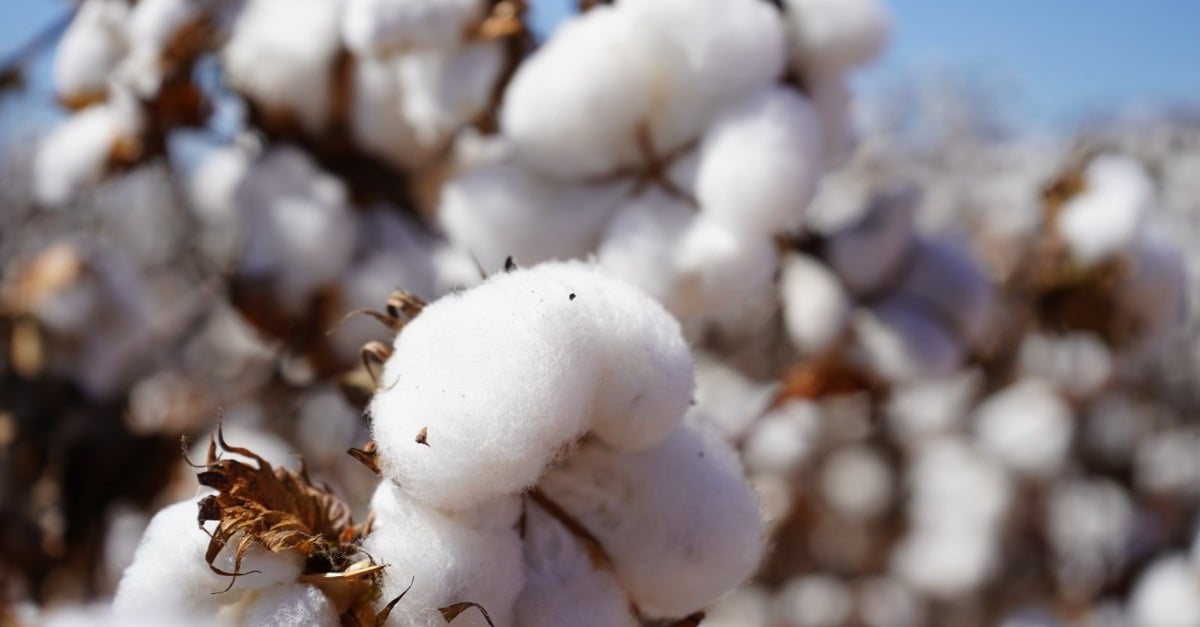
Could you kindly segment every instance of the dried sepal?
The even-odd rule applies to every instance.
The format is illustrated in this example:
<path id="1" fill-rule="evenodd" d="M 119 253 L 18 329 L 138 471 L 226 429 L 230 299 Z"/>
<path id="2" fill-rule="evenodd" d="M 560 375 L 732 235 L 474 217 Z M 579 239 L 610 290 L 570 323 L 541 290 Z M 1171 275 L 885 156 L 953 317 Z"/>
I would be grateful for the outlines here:
<path id="1" fill-rule="evenodd" d="M 352 448 L 347 451 L 350 456 L 370 470 L 375 476 L 380 476 L 381 472 L 378 460 L 378 455 L 377 446 L 374 441 L 369 441 L 361 448 Z"/>
<path id="2" fill-rule="evenodd" d="M 846 363 L 835 355 L 831 355 L 797 363 L 782 376 L 779 388 L 769 407 L 778 408 L 793 400 L 818 400 L 855 393 L 865 392 L 874 396 L 883 392 L 883 384 L 867 372 Z"/>
<path id="3" fill-rule="evenodd" d="M 489 626 L 494 627 L 495 626 L 488 612 L 482 605 L 471 602 L 462 602 L 438 609 L 447 623 L 450 623 L 466 610 L 473 608 L 477 609 L 482 615 Z"/>
<path id="4" fill-rule="evenodd" d="M 411 589 L 415 581 L 414 577 L 405 589 L 397 596 L 389 601 L 387 605 L 377 612 L 368 604 L 358 604 L 341 615 L 341 624 L 345 627 L 383 627 L 393 609 Z"/>
<path id="5" fill-rule="evenodd" d="M 608 553 L 596 536 L 581 522 L 543 491 L 537 488 L 533 488 L 528 493 L 530 499 L 548 514 L 560 522 L 583 546 L 594 568 L 612 570 L 612 561 Z"/>

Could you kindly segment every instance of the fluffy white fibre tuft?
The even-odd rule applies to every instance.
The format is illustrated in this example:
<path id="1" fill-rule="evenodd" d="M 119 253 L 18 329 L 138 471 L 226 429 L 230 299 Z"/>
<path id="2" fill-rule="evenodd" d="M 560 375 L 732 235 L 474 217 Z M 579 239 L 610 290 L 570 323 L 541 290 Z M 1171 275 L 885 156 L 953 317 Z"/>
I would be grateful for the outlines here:
<path id="1" fill-rule="evenodd" d="M 121 68 L 121 77 L 131 82 L 143 96 L 151 96 L 160 89 L 163 70 L 166 65 L 164 57 L 173 39 L 188 25 L 201 17 L 203 9 L 201 5 L 190 0 L 140 0 L 132 9 L 128 23 L 129 53 Z"/>
<path id="2" fill-rule="evenodd" d="M 584 445 L 560 466 L 547 473 L 538 487 L 585 526 L 598 540 L 612 560 L 615 573 L 643 614 L 649 617 L 681 617 L 701 609 L 745 580 L 757 565 L 763 548 L 764 525 L 756 497 L 745 481 L 735 452 L 716 438 L 685 423 L 660 447 L 634 454 L 617 452 L 597 442 Z"/>
<path id="3" fill-rule="evenodd" d="M 928 310 L 916 303 L 901 297 L 891 296 L 872 309 L 859 312 L 852 323 L 858 346 L 869 367 L 880 375 L 894 381 L 907 381 L 922 377 L 947 374 L 959 366 L 963 358 L 964 349 L 951 332 L 944 328 Z"/>
<path id="4" fill-rule="evenodd" d="M 1195 594 L 1200 585 L 1200 572 L 1183 555 L 1173 555 L 1160 558 L 1143 571 L 1133 590 L 1129 605 L 1130 622 L 1135 627 L 1189 627 L 1200 623 L 1200 595 Z"/>
<path id="5" fill-rule="evenodd" d="M 750 236 L 769 237 L 777 233 L 794 230 L 801 224 L 805 208 L 814 195 L 821 168 L 821 126 L 812 105 L 796 90 L 782 87 L 771 87 L 748 95 L 722 111 L 705 134 L 701 143 L 696 188 L 697 199 L 705 215 L 733 230 Z"/>
<path id="6" fill-rule="evenodd" d="M 127 93 L 114 93 L 108 102 L 90 107 L 72 116 L 56 127 L 39 142 L 33 165 L 33 185 L 34 197 L 41 205 L 52 208 L 64 206 L 73 199 L 83 187 L 99 182 L 106 170 L 112 153 L 118 142 L 124 138 L 135 139 L 142 129 L 143 117 L 139 104 Z"/>
<path id="7" fill-rule="evenodd" d="M 596 254 L 600 265 L 621 279 L 637 287 L 660 302 L 670 306 L 675 296 L 677 277 L 672 268 L 672 251 L 695 218 L 695 211 L 684 202 L 653 189 L 633 199 L 622 206 L 606 227 Z"/>
<path id="8" fill-rule="evenodd" d="M 280 627 L 336 627 L 340 625 L 338 613 L 332 603 L 318 587 L 306 584 L 286 583 L 263 591 L 247 608 L 243 623 L 247 627 L 263 626 Z"/>
<path id="9" fill-rule="evenodd" d="M 344 7 L 341 23 L 341 34 L 348 48 L 361 56 L 368 56 L 400 50 L 423 49 L 446 49 L 457 45 L 463 38 L 469 25 L 482 17 L 484 5 L 480 0 L 343 0 Z"/>
<path id="10" fill-rule="evenodd" d="M 400 68 L 403 61 L 393 58 L 360 57 L 354 64 L 351 80 L 352 97 L 349 112 L 349 129 L 355 142 L 364 149 L 398 167 L 406 168 L 419 166 L 430 157 L 431 150 L 421 146 L 414 130 L 402 113 L 403 100 L 400 88 Z"/>
<path id="11" fill-rule="evenodd" d="M 980 404 L 975 413 L 977 435 L 982 446 L 1017 471 L 1036 476 L 1047 476 L 1057 471 L 1066 460 L 1074 429 L 1074 420 L 1069 406 L 1049 384 L 1035 379 L 1028 379 L 1019 382 L 993 395 Z"/>
<path id="12" fill-rule="evenodd" d="M 55 86 L 60 98 L 67 101 L 85 102 L 101 99 L 107 91 L 109 76 L 125 53 L 126 22 L 130 9 L 125 0 L 87 0 L 80 3 L 77 13 L 64 33 L 56 50 L 52 72 Z"/>
<path id="13" fill-rule="evenodd" d="M 1080 194 L 1067 201 L 1061 209 L 1056 226 L 1076 261 L 1085 265 L 1094 264 L 1128 249 L 1139 235 L 1146 215 L 1154 208 L 1154 185 L 1142 166 L 1136 161 L 1125 156 L 1103 155 L 1088 164 L 1085 175 L 1088 187 Z"/>
<path id="14" fill-rule="evenodd" d="M 340 3 L 323 0 L 248 0 L 238 17 L 231 35 L 222 52 L 224 66 L 230 85 L 270 112 L 279 115 L 292 115 L 308 133 L 319 134 L 328 122 L 335 57 L 340 44 L 338 29 Z"/>
<path id="15" fill-rule="evenodd" d="M 693 221 L 679 242 L 673 256 L 674 270 L 678 277 L 675 292 L 666 306 L 680 318 L 723 315 L 736 311 L 769 288 L 779 261 L 774 241 L 768 238 L 745 236 L 732 231 L 713 221 L 702 217 Z"/>
<path id="16" fill-rule="evenodd" d="M 504 63 L 503 43 L 495 42 L 468 45 L 449 52 L 426 52 L 400 56 L 399 66 L 399 84 L 403 114 L 424 148 L 435 148 L 445 144 L 450 135 L 485 111 Z"/>
<path id="17" fill-rule="evenodd" d="M 892 16 L 881 0 L 785 0 L 784 5 L 790 27 L 793 63 L 810 75 L 825 76 L 840 74 L 854 68 L 871 62 L 886 46 L 890 35 Z"/>
<path id="18" fill-rule="evenodd" d="M 446 624 L 438 609 L 466 601 L 477 603 L 486 608 L 497 627 L 513 626 L 513 606 L 524 583 L 520 538 L 516 529 L 520 508 L 519 497 L 504 497 L 454 515 L 443 513 L 416 502 L 390 481 L 384 480 L 379 485 L 370 504 L 376 516 L 374 527 L 363 543 L 363 549 L 381 563 L 387 564 L 377 605 L 381 607 L 413 585 L 392 611 L 387 624 L 408 627 L 432 627 Z M 467 627 L 485 627 L 486 622 L 476 610 L 467 610 L 453 624 Z"/>
<path id="19" fill-rule="evenodd" d="M 826 265 L 804 254 L 793 253 L 784 258 L 779 286 L 783 307 L 785 327 L 792 342 L 802 354 L 810 355 L 818 353 L 831 345 L 840 336 L 848 321 L 851 304 L 840 281 Z"/>

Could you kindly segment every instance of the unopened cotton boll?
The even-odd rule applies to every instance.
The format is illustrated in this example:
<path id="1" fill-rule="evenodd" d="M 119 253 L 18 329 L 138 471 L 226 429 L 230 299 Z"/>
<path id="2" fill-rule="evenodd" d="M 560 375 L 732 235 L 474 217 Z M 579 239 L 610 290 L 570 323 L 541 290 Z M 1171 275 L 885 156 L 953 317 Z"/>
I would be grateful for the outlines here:
<path id="1" fill-rule="evenodd" d="M 522 627 L 557 627 L 567 624 L 580 627 L 634 627 L 638 624 L 623 590 L 610 571 L 594 564 L 583 543 L 560 522 L 535 505 L 526 505 L 523 552 L 525 564 L 525 585 L 517 599 L 515 608 L 516 624 Z"/>
<path id="2" fill-rule="evenodd" d="M 99 182 L 105 172 L 114 151 L 122 140 L 134 140 L 140 132 L 144 121 L 140 105 L 128 94 L 113 94 L 108 102 L 90 107 L 72 116 L 39 141 L 33 164 L 33 182 L 34 196 L 38 203 L 47 207 L 60 207 L 70 202 L 83 187 Z"/>
<path id="3" fill-rule="evenodd" d="M 801 223 L 805 207 L 813 196 L 820 171 L 820 123 L 811 104 L 797 91 L 783 87 L 770 87 L 748 95 L 720 112 L 701 140 L 696 186 L 697 199 L 706 216 L 732 230 L 754 237 L 766 237 L 796 229 Z"/>
<path id="4" fill-rule="evenodd" d="M 306 584 L 288 583 L 264 590 L 247 608 L 243 624 L 247 626 L 302 627 L 335 627 L 340 625 L 338 613 L 332 603 L 318 587 Z"/>
<path id="5" fill-rule="evenodd" d="M 1200 573 L 1183 555 L 1171 555 L 1160 558 L 1144 570 L 1134 587 L 1129 604 L 1130 623 L 1136 627 L 1191 627 L 1200 623 L 1200 597 L 1195 593 L 1200 586 Z"/>
<path id="6" fill-rule="evenodd" d="M 1153 182 L 1139 163 L 1128 157 L 1104 154 L 1089 163 L 1084 175 L 1088 186 L 1083 192 L 1067 201 L 1060 210 L 1056 226 L 1076 262 L 1086 265 L 1091 265 L 1126 250 L 1138 237 L 1146 215 L 1151 211 L 1154 203 Z"/>
<path id="7" fill-rule="evenodd" d="M 519 496 L 502 497 L 455 514 L 444 513 L 415 501 L 389 480 L 379 484 L 370 506 L 376 517 L 371 533 L 364 540 L 363 549 L 381 563 L 386 564 L 377 606 L 382 607 L 408 589 L 402 600 L 393 607 L 387 625 L 432 627 L 446 623 L 438 609 L 462 602 L 473 602 L 485 607 L 497 627 L 513 627 L 513 607 L 524 583 L 521 542 L 516 529 L 520 508 Z M 478 611 L 472 609 L 460 615 L 453 624 L 474 627 L 484 627 L 487 623 Z"/>
<path id="8" fill-rule="evenodd" d="M 880 375 L 894 381 L 908 381 L 916 378 L 948 374 L 961 364 L 964 354 L 964 348 L 949 330 L 944 328 L 931 313 L 918 304 L 902 297 L 891 296 L 871 309 L 858 312 L 852 323 L 858 346 L 868 366 Z"/>
<path id="9" fill-rule="evenodd" d="M 452 133 L 469 123 L 485 111 L 504 63 L 504 48 L 500 41 L 467 45 L 446 53 L 428 52 L 400 56 L 399 65 L 399 83 L 402 111 L 423 147 L 433 148 L 442 146 Z"/>
<path id="10" fill-rule="evenodd" d="M 779 282 L 779 289 L 783 304 L 784 323 L 791 341 L 801 353 L 807 355 L 817 354 L 831 346 L 841 335 L 848 321 L 851 305 L 845 290 L 835 274 L 824 264 L 808 255 L 792 252 L 785 257 Z"/>
<path id="11" fill-rule="evenodd" d="M 480 0 L 345 0 L 341 24 L 341 34 L 348 48 L 361 56 L 369 56 L 398 50 L 451 48 L 460 42 L 471 24 L 482 17 L 484 5 Z"/>
<path id="12" fill-rule="evenodd" d="M 894 273 L 915 242 L 914 219 L 918 198 L 915 192 L 905 189 L 892 192 L 874 199 L 858 222 L 831 235 L 828 244 L 828 259 L 851 293 L 861 294 L 875 291 Z"/>
<path id="13" fill-rule="evenodd" d="M 126 52 L 126 22 L 130 9 L 126 0 L 87 0 L 80 3 L 77 13 L 64 33 L 56 51 L 52 70 L 55 87 L 60 98 L 67 103 L 80 104 L 102 100 L 107 91 L 110 74 Z"/>
<path id="14" fill-rule="evenodd" d="M 1042 381 L 1027 378 L 987 398 L 975 411 L 976 430 L 981 446 L 990 451 L 1016 471 L 1035 476 L 1047 476 L 1057 471 L 1066 460 L 1074 431 L 1074 419 L 1070 408 L 1054 388 Z"/>
<path id="15" fill-rule="evenodd" d="M 620 453 L 598 442 L 587 444 L 544 477 L 538 487 L 593 534 L 610 557 L 617 576 L 644 617 L 678 617 L 690 615 L 741 583 L 759 563 L 763 542 L 763 523 L 755 496 L 743 478 L 736 453 L 712 435 L 683 424 L 661 446 L 639 453 Z"/>
<path id="16" fill-rule="evenodd" d="M 239 15 L 229 39 L 222 51 L 222 58 L 229 83 L 271 114 L 294 117 L 307 132 L 319 135 L 328 121 L 332 99 L 334 61 L 340 44 L 338 28 L 340 3 L 321 0 L 248 0 Z"/>
<path id="17" fill-rule="evenodd" d="M 842 73 L 870 62 L 884 49 L 889 38 L 892 18 L 886 6 L 879 0 L 785 0 L 784 7 L 791 35 L 793 63 L 808 74 L 823 76 Z"/>

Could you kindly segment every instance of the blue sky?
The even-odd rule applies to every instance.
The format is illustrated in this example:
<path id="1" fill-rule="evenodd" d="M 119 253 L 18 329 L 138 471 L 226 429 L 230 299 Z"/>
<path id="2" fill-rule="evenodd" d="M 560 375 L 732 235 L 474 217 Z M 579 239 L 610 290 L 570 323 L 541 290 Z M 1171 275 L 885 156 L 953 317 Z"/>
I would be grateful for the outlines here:
<path id="1" fill-rule="evenodd" d="M 892 46 L 878 65 L 861 74 L 856 82 L 864 98 L 884 93 L 887 86 L 915 75 L 949 70 L 1011 85 L 1012 106 L 1030 125 L 1049 126 L 1073 122 L 1092 114 L 1183 103 L 1200 104 L 1200 0 L 1027 0 L 977 1 L 889 0 L 898 24 Z M 66 0 L 0 0 L 0 59 L 66 8 Z M 575 0 L 534 0 L 536 21 L 542 25 L 552 24 Z"/>

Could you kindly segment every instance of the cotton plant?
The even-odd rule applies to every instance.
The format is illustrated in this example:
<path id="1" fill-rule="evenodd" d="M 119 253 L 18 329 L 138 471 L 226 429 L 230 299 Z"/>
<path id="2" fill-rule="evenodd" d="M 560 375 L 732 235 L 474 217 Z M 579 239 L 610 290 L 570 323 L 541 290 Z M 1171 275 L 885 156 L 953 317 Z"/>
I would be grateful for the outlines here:
<path id="1" fill-rule="evenodd" d="M 825 24 L 825 12 L 799 3 L 784 3 L 782 9 L 747 0 L 712 0 L 701 4 L 629 1 L 594 7 L 566 23 L 518 69 L 504 94 L 499 133 L 484 148 L 473 142 L 462 148 L 460 172 L 443 187 L 439 216 L 452 244 L 490 268 L 512 253 L 523 263 L 595 255 L 602 265 L 656 297 L 673 312 L 686 318 L 729 312 L 731 305 L 765 289 L 778 265 L 774 237 L 798 227 L 824 165 L 836 152 L 827 136 L 844 131 L 848 94 L 833 98 L 797 76 L 818 73 L 801 67 L 822 55 L 831 55 L 820 76 L 834 82 L 879 50 L 872 37 L 887 38 L 884 9 L 870 2 Z M 799 25 L 812 20 L 829 29 L 805 48 Z M 501 189 L 506 180 L 520 181 L 519 187 Z"/>

